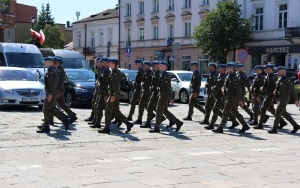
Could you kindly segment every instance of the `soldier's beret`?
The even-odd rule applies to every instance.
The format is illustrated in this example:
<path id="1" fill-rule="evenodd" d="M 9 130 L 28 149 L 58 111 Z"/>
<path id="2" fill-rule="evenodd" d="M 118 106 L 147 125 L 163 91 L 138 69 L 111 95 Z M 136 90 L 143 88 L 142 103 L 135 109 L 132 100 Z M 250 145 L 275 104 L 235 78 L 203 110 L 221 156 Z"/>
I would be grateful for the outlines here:
<path id="1" fill-rule="evenodd" d="M 212 62 L 208 64 L 208 66 L 212 66 L 216 68 L 217 67 L 216 63 L 212 63 Z"/>
<path id="2" fill-rule="evenodd" d="M 235 67 L 235 63 L 233 62 L 229 62 L 225 65 L 227 65 L 227 67 Z"/>
<path id="3" fill-rule="evenodd" d="M 274 64 L 270 63 L 269 63 L 264 67 L 268 68 L 272 68 L 273 69 L 274 68 Z"/>
<path id="4" fill-rule="evenodd" d="M 62 63 L 62 57 L 58 56 L 54 56 L 53 59 L 58 62 Z"/>
<path id="5" fill-rule="evenodd" d="M 192 61 L 194 62 L 191 62 L 190 66 L 191 64 L 191 66 L 195 65 L 199 66 L 199 63 L 196 61 Z"/>
<path id="6" fill-rule="evenodd" d="M 238 63 L 237 62 L 236 67 L 244 67 L 244 64 L 242 63 Z"/>
<path id="7" fill-rule="evenodd" d="M 218 64 L 218 67 L 221 68 L 226 68 L 228 66 L 225 64 Z"/>
<path id="8" fill-rule="evenodd" d="M 54 58 L 51 56 L 46 56 L 48 57 L 44 57 L 44 61 L 54 61 Z"/>
<path id="9" fill-rule="evenodd" d="M 107 57 L 103 57 L 102 60 L 102 61 L 107 62 L 109 61 Z"/>
<path id="10" fill-rule="evenodd" d="M 255 69 L 262 69 L 263 71 L 264 67 L 263 65 L 257 65 L 256 64 Z"/>
<path id="11" fill-rule="evenodd" d="M 152 66 L 156 64 L 159 64 L 159 61 L 153 61 L 152 64 Z"/>
<path id="12" fill-rule="evenodd" d="M 167 62 L 165 61 L 160 61 L 159 63 L 160 65 L 164 65 L 168 67 L 169 66 Z"/>
<path id="13" fill-rule="evenodd" d="M 142 63 L 144 62 L 140 59 L 138 59 L 133 62 L 135 63 Z"/>
<path id="14" fill-rule="evenodd" d="M 119 61 L 117 59 L 113 58 L 108 58 L 108 60 L 110 63 L 114 63 L 114 64 L 118 65 Z"/>
<path id="15" fill-rule="evenodd" d="M 286 67 L 282 66 L 280 66 L 276 68 L 278 69 L 276 70 L 286 70 Z"/>
<path id="16" fill-rule="evenodd" d="M 152 66 L 152 63 L 149 61 L 144 61 L 143 64 L 146 65 Z"/>

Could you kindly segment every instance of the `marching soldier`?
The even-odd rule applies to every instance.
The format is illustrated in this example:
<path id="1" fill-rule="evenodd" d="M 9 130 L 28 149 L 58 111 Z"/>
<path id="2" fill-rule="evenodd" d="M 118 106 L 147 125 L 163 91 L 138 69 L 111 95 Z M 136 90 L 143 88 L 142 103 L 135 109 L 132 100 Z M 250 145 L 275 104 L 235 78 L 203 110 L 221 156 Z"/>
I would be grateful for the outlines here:
<path id="1" fill-rule="evenodd" d="M 238 106 L 234 104 L 238 102 L 241 104 L 239 105 L 243 105 L 243 103 L 242 99 L 243 99 L 241 87 L 240 82 L 234 70 L 235 68 L 235 64 L 233 63 L 227 63 L 227 74 L 222 91 L 224 93 L 225 97 L 225 104 L 224 106 L 222 119 L 220 124 L 218 128 L 213 130 L 212 131 L 216 133 L 223 133 L 223 129 L 227 122 L 227 120 L 231 113 L 237 118 L 242 125 L 243 126 L 241 130 L 239 130 L 240 133 L 244 133 L 246 131 L 250 129 L 250 128 L 247 124 L 243 118 L 243 117 L 238 111 Z"/>
<path id="2" fill-rule="evenodd" d="M 141 93 L 141 83 L 143 78 L 144 72 L 143 67 L 142 69 L 143 63 L 143 61 L 141 60 L 135 60 L 136 67 L 138 71 L 135 79 L 134 86 L 134 90 L 133 94 L 132 99 L 130 102 L 131 106 L 129 114 L 127 118 L 130 121 L 132 121 L 132 117 L 135 111 L 135 108 L 140 99 Z"/>
<path id="3" fill-rule="evenodd" d="M 45 64 L 46 69 L 47 67 L 47 71 L 45 75 L 45 84 L 46 98 L 44 102 L 43 110 L 44 116 L 44 122 L 45 123 L 40 126 L 37 127 L 40 129 L 35 132 L 40 133 L 50 133 L 50 124 L 51 116 L 55 116 L 56 117 L 63 122 L 65 126 L 65 130 L 68 130 L 69 124 L 69 119 L 65 117 L 63 113 L 55 110 L 55 106 L 57 101 L 58 87 L 58 74 L 57 70 L 54 66 L 54 61 L 53 57 L 46 57 L 44 58 Z"/>
<path id="4" fill-rule="evenodd" d="M 260 92 L 260 88 L 263 87 L 264 81 L 264 77 L 262 73 L 264 68 L 262 65 L 256 65 L 255 68 L 256 75 L 250 88 L 250 92 L 252 96 L 252 102 L 253 118 L 253 122 L 249 124 L 252 125 L 257 125 L 258 123 L 258 118 L 260 110 L 260 104 L 262 96 L 262 93 Z"/>
<path id="5" fill-rule="evenodd" d="M 98 131 L 99 133 L 110 134 L 110 129 L 111 121 L 113 116 L 119 120 L 126 124 L 127 128 L 126 133 L 130 132 L 130 131 L 133 126 L 133 124 L 128 121 L 125 116 L 121 113 L 119 108 L 120 90 L 121 77 L 121 73 L 117 66 L 119 62 L 118 61 L 117 59 L 109 59 L 111 71 L 109 79 L 108 91 L 107 96 L 104 96 L 104 100 L 106 101 L 105 116 L 105 125 L 104 129 Z"/>
<path id="6" fill-rule="evenodd" d="M 277 77 L 274 73 L 273 68 L 274 70 L 274 66 L 272 63 L 268 63 L 266 66 L 265 70 L 267 74 L 265 78 L 263 87 L 260 88 L 260 91 L 263 93 L 264 97 L 260 111 L 260 117 L 259 122 L 257 126 L 253 127 L 255 129 L 263 129 L 263 122 L 264 124 L 267 120 L 266 115 L 267 110 L 271 112 L 274 116 L 275 114 L 275 110 L 273 101 L 275 96 L 273 94 L 276 88 Z M 280 118 L 280 127 L 283 127 L 288 124 L 285 122 L 283 118 Z"/>
<path id="7" fill-rule="evenodd" d="M 159 95 L 158 104 L 156 110 L 156 118 L 155 127 L 154 129 L 149 131 L 151 133 L 159 133 L 160 131 L 160 125 L 162 121 L 163 113 L 170 121 L 170 123 L 168 127 L 171 129 L 172 125 L 176 124 L 176 132 L 178 132 L 183 124 L 183 122 L 182 122 L 175 117 L 169 110 L 168 112 L 168 101 L 172 96 L 171 82 L 171 78 L 169 74 L 166 72 L 168 67 L 168 63 L 164 61 L 161 61 L 160 64 L 159 68 L 160 72 L 159 87 Z"/>
<path id="8" fill-rule="evenodd" d="M 218 74 L 216 70 L 217 66 L 215 63 L 208 63 L 209 73 L 206 84 L 205 89 L 206 95 L 207 93 L 207 98 L 205 106 L 205 113 L 204 120 L 199 124 L 209 124 L 210 113 L 211 113 L 213 107 L 215 102 L 211 89 L 213 86 L 216 78 Z"/>
<path id="9" fill-rule="evenodd" d="M 152 64 L 148 61 L 145 61 L 143 64 L 144 73 L 141 85 L 142 85 L 141 97 L 140 99 L 139 106 L 138 119 L 133 123 L 136 124 L 142 124 L 142 119 L 144 111 L 144 109 L 147 109 L 147 107 L 150 97 L 150 90 L 153 73 L 150 68 Z"/>
<path id="10" fill-rule="evenodd" d="M 298 108 L 299 104 L 298 97 L 294 89 L 294 85 L 292 79 L 286 76 L 286 68 L 282 66 L 278 67 L 278 74 L 279 78 L 276 84 L 276 88 L 273 95 L 277 96 L 277 99 L 279 102 L 275 112 L 275 116 L 274 125 L 272 129 L 267 132 L 271 134 L 277 133 L 277 130 L 279 126 L 280 119 L 283 115 L 293 126 L 293 130 L 290 132 L 292 133 L 296 133 L 300 128 L 300 126 L 299 126 L 288 112 L 286 112 L 286 107 L 290 100 L 290 94 L 292 94 L 295 100 L 295 104 Z"/>
<path id="11" fill-rule="evenodd" d="M 197 103 L 197 99 L 200 91 L 201 81 L 201 77 L 202 79 L 200 72 L 198 71 L 199 67 L 199 66 L 198 62 L 192 62 L 191 65 L 191 71 L 193 71 L 192 80 L 191 78 L 190 87 L 191 91 L 189 105 L 189 109 L 187 117 L 183 118 L 183 120 L 187 120 L 192 121 L 193 109 L 194 107 L 198 109 L 200 111 L 205 114 L 205 111 L 203 107 Z"/>
<path id="12" fill-rule="evenodd" d="M 101 69 L 98 76 L 98 98 L 97 103 L 95 109 L 95 121 L 94 125 L 90 126 L 92 128 L 101 128 L 101 120 L 103 116 L 103 110 L 105 110 L 106 104 L 104 96 L 108 96 L 108 88 L 110 72 L 108 60 L 107 58 L 103 58 L 99 60 Z"/>

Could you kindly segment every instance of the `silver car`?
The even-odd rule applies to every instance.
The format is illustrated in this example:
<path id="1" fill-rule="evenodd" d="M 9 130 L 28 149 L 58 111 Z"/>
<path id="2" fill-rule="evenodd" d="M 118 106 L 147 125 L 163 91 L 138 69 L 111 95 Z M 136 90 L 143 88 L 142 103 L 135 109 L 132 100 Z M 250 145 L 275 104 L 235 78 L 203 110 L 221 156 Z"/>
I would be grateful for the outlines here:
<path id="1" fill-rule="evenodd" d="M 42 109 L 44 103 L 45 95 L 44 85 L 38 81 L 34 75 L 28 70 L 24 68 L 6 67 L 0 67 L 0 106 L 22 105 L 29 106 L 37 106 Z"/>
<path id="2" fill-rule="evenodd" d="M 175 70 L 171 71 L 168 71 L 171 77 L 171 84 L 175 92 L 175 100 L 180 100 L 181 103 L 187 103 L 189 102 L 190 90 L 190 83 L 192 76 L 193 72 L 189 71 Z M 200 92 L 198 98 L 200 100 L 205 100 L 207 96 L 204 93 L 205 88 L 206 80 L 203 76 L 201 79 L 201 83 Z"/>

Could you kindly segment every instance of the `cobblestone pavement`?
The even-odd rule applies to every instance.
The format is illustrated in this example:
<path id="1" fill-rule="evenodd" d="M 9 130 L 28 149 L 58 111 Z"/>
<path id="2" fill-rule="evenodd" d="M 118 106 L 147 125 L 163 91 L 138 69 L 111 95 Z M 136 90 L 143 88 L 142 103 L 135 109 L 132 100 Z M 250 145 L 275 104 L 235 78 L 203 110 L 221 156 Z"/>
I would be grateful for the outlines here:
<path id="1" fill-rule="evenodd" d="M 288 133 L 293 127 L 289 125 L 277 135 L 270 135 L 265 131 L 273 125 L 274 117 L 269 118 L 266 130 L 257 130 L 251 129 L 247 134 L 239 134 L 237 130 L 230 131 L 226 129 L 224 134 L 214 134 L 210 131 L 206 131 L 198 121 L 203 119 L 203 115 L 197 111 L 193 114 L 194 121 L 186 122 L 179 133 L 163 128 L 162 134 L 149 134 L 147 129 L 140 129 L 136 124 L 130 134 L 125 134 L 125 125 L 119 130 L 112 124 L 112 135 L 100 135 L 82 120 L 90 115 L 90 109 L 74 109 L 80 119 L 72 125 L 69 131 L 65 132 L 61 124 L 56 123 L 49 135 L 35 133 L 36 127 L 41 123 L 42 115 L 41 111 L 36 108 L 0 108 L 0 183 L 1 187 L 90 187 L 129 187 L 133 188 L 152 187 L 180 188 L 185 187 L 210 188 L 245 187 L 275 187 L 300 188 L 300 150 L 299 139 L 300 133 L 292 135 Z M 188 105 L 175 103 L 170 109 L 181 120 L 187 113 Z M 299 123 L 300 121 L 300 114 L 297 107 L 289 104 L 287 109 Z M 121 103 L 121 111 L 127 115 L 129 108 L 129 104 Z M 245 119 L 249 117 L 243 112 Z"/>

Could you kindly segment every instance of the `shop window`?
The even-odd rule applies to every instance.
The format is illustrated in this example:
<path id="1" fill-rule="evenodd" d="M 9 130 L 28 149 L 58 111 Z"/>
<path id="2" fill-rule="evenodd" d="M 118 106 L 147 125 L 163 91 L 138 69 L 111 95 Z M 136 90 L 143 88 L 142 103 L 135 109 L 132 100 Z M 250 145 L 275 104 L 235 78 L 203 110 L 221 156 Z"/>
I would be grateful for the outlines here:
<path id="1" fill-rule="evenodd" d="M 204 55 L 200 56 L 199 63 L 200 61 L 200 73 L 203 74 L 208 74 L 208 66 L 209 60 L 208 55 Z"/>
<path id="2" fill-rule="evenodd" d="M 185 70 L 190 71 L 191 56 L 182 56 L 182 70 Z"/>

